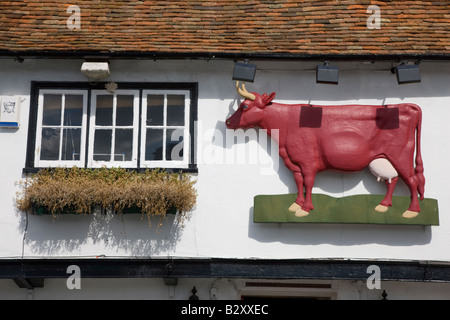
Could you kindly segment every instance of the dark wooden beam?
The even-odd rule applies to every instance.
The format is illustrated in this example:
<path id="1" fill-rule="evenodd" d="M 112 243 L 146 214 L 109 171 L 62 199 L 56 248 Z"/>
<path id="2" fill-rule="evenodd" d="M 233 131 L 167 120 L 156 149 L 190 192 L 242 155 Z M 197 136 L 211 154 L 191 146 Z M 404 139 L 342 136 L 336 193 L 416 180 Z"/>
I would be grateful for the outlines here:
<path id="1" fill-rule="evenodd" d="M 345 280 L 366 280 L 371 274 L 368 270 L 368 266 L 375 265 L 380 268 L 381 280 L 404 281 L 450 282 L 450 264 L 443 262 L 350 260 L 330 260 L 326 259 L 314 260 L 301 260 L 247 259 L 189 258 L 121 259 L 98 258 L 94 259 L 12 259 L 0 260 L 0 278 L 14 279 L 25 287 L 37 287 L 33 283 L 34 279 L 55 278 L 67 278 L 73 273 L 67 272 L 67 268 L 72 265 L 77 265 L 80 269 L 82 278 L 227 278 L 304 279 Z"/>
<path id="2" fill-rule="evenodd" d="M 44 287 L 44 279 L 42 278 L 26 278 L 20 277 L 18 278 L 13 278 L 14 281 L 19 288 L 25 288 L 29 289 L 40 288 Z"/>

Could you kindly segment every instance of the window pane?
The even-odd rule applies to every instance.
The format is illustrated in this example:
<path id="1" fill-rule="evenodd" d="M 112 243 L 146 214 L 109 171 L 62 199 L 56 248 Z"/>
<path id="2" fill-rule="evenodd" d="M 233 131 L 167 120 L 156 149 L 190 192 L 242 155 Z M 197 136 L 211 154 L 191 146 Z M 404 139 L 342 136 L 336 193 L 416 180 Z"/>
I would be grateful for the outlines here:
<path id="1" fill-rule="evenodd" d="M 184 119 L 185 107 L 184 109 L 185 97 L 184 95 L 168 95 L 167 98 L 167 125 L 179 126 L 183 126 L 185 124 Z"/>
<path id="2" fill-rule="evenodd" d="M 112 125 L 113 105 L 113 96 L 111 95 L 99 95 L 98 97 L 97 95 L 96 114 L 96 125 L 106 125 L 104 126 Z"/>
<path id="3" fill-rule="evenodd" d="M 81 133 L 81 129 L 64 129 L 63 132 L 62 151 L 62 155 L 61 160 L 80 160 L 80 153 Z"/>
<path id="4" fill-rule="evenodd" d="M 166 160 L 179 160 L 179 161 L 183 160 L 183 148 L 184 144 L 183 139 L 183 130 L 181 129 L 167 129 L 166 136 Z"/>
<path id="5" fill-rule="evenodd" d="M 40 158 L 42 160 L 59 160 L 59 154 L 60 132 L 60 128 L 43 128 L 42 131 L 41 149 Z"/>
<path id="6" fill-rule="evenodd" d="M 163 150 L 163 130 L 161 129 L 147 129 L 146 136 L 145 156 L 145 160 L 162 160 Z"/>
<path id="7" fill-rule="evenodd" d="M 114 161 L 132 161 L 132 153 L 133 133 L 133 129 L 117 129 L 115 133 L 115 150 Z"/>
<path id="8" fill-rule="evenodd" d="M 44 94 L 43 111 L 43 120 L 42 125 L 61 125 L 61 107 L 62 95 L 58 94 Z"/>
<path id="9" fill-rule="evenodd" d="M 66 95 L 65 98 L 64 122 L 63 124 L 67 126 L 82 126 L 83 101 L 83 95 Z"/>
<path id="10" fill-rule="evenodd" d="M 108 129 L 109 130 L 96 130 L 95 132 L 94 143 L 94 152 L 93 159 L 99 161 L 110 161 L 111 159 L 111 146 L 112 134 L 112 130 Z"/>
<path id="11" fill-rule="evenodd" d="M 117 98 L 116 122 L 117 127 L 118 126 L 126 126 L 133 125 L 133 108 L 134 96 L 132 95 L 118 95 Z"/>
<path id="12" fill-rule="evenodd" d="M 147 98 L 147 115 L 146 124 L 149 125 L 163 125 L 163 121 L 164 99 L 164 95 L 148 95 Z"/>

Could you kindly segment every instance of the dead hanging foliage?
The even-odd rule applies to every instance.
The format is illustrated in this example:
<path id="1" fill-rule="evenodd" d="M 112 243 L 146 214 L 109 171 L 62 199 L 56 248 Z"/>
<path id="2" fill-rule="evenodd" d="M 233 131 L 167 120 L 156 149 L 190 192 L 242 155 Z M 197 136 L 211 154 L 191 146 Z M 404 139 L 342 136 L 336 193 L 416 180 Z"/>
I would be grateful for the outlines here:
<path id="1" fill-rule="evenodd" d="M 48 213 L 55 215 L 67 212 L 78 214 L 89 214 L 99 207 L 103 210 L 125 213 L 134 209 L 149 217 L 154 216 L 164 217 L 169 210 L 176 209 L 179 219 L 183 219 L 188 211 L 192 210 L 196 203 L 196 191 L 194 187 L 195 183 L 188 174 L 169 173 L 159 170 L 147 170 L 143 172 L 132 171 L 119 168 L 110 168 L 88 169 L 74 167 L 69 169 L 65 168 L 59 168 L 45 169 L 19 182 L 21 189 L 16 198 L 17 209 L 25 211 L 35 208 L 42 208 Z"/>

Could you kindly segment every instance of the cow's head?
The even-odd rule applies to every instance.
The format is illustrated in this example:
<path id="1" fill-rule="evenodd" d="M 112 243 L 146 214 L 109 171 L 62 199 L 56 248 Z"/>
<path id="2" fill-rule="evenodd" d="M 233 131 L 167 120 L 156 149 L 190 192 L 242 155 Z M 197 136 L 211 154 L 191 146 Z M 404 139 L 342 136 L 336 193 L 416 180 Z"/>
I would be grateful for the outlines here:
<path id="1" fill-rule="evenodd" d="M 236 88 L 239 94 L 245 99 L 240 105 L 237 111 L 230 117 L 226 120 L 226 124 L 229 129 L 235 129 L 242 128 L 244 129 L 259 126 L 264 116 L 264 109 L 267 105 L 271 104 L 271 101 L 276 97 L 274 92 L 269 95 L 265 93 L 262 95 L 255 93 L 249 93 L 245 88 L 244 82 L 241 89 L 239 86 L 239 82 L 237 80 L 236 84 Z"/>

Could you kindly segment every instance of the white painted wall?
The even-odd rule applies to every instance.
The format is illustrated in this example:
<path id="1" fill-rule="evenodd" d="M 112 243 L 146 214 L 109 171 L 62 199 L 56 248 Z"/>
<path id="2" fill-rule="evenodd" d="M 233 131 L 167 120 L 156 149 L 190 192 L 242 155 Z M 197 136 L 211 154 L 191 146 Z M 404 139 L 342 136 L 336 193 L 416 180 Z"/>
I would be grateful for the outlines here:
<path id="1" fill-rule="evenodd" d="M 0 280 L 0 300 L 50 300 L 54 299 L 63 300 L 104 300 L 188 300 L 192 293 L 192 288 L 195 286 L 199 300 L 240 300 L 242 295 L 266 295 L 279 296 L 287 295 L 296 296 L 303 295 L 309 297 L 330 297 L 337 300 L 381 300 L 383 291 L 386 291 L 388 300 L 450 300 L 450 284 L 446 283 L 403 282 L 393 281 L 381 282 L 381 289 L 368 289 L 364 281 L 335 280 L 331 281 L 309 280 L 272 280 L 267 282 L 283 283 L 316 284 L 329 284 L 331 288 L 322 289 L 306 288 L 267 287 L 263 288 L 247 287 L 246 282 L 256 280 L 240 279 L 178 279 L 178 285 L 171 287 L 165 285 L 162 279 L 140 279 L 81 279 L 81 289 L 68 290 L 66 284 L 66 279 L 46 279 L 44 288 L 36 288 L 31 290 L 18 288 L 12 280 Z"/>
<path id="2" fill-rule="evenodd" d="M 274 101 L 287 103 L 342 104 L 375 104 L 409 102 L 418 104 L 423 109 L 422 154 L 425 168 L 426 186 L 425 196 L 439 200 L 440 227 L 364 225 L 256 224 L 252 222 L 254 196 L 260 194 L 296 193 L 293 177 L 281 162 L 278 170 L 271 169 L 270 154 L 256 140 L 243 145 L 224 146 L 223 141 L 213 141 L 208 134 L 215 130 L 225 136 L 225 120 L 237 106 L 240 100 L 232 80 L 233 61 L 111 61 L 111 80 L 117 82 L 199 82 L 198 116 L 199 124 L 198 152 L 203 161 L 199 162 L 197 180 L 198 204 L 181 229 L 171 217 L 157 232 L 154 223 L 152 228 L 139 216 L 37 216 L 27 215 L 14 209 L 14 199 L 25 162 L 28 122 L 30 81 L 86 81 L 80 70 L 82 60 L 26 60 L 21 64 L 5 58 L 0 63 L 0 95 L 20 95 L 26 99 L 22 105 L 21 126 L 18 130 L 0 129 L 0 205 L 0 258 L 19 257 L 89 257 L 103 255 L 110 257 L 150 256 L 252 258 L 323 258 L 433 260 L 450 261 L 448 246 L 450 242 L 450 199 L 447 188 L 450 175 L 447 165 L 450 161 L 450 131 L 447 126 L 450 116 L 450 64 L 427 62 L 421 64 L 422 83 L 399 86 L 390 71 L 391 63 L 364 64 L 360 63 L 341 63 L 340 82 L 338 86 L 315 84 L 314 62 L 257 62 L 258 68 L 255 83 L 246 85 L 249 91 L 278 93 Z M 363 193 L 385 193 L 385 188 L 367 170 L 356 174 L 321 173 L 317 178 L 314 191 L 339 196 Z M 259 164 L 213 164 L 206 158 L 215 152 L 227 157 L 239 146 L 247 150 L 257 150 Z M 395 194 L 408 195 L 405 185 L 399 182 Z M 262 175 L 261 167 L 269 171 Z"/>

